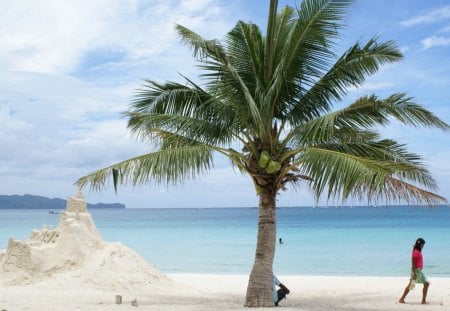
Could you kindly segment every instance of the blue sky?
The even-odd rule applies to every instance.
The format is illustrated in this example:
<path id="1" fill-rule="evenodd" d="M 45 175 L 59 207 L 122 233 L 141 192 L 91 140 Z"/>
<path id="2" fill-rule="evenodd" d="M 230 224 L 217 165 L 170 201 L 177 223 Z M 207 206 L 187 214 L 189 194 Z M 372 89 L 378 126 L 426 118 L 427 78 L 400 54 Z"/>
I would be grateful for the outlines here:
<path id="1" fill-rule="evenodd" d="M 161 81 L 170 80 L 180 81 L 178 73 L 195 78 L 197 74 L 188 49 L 180 44 L 174 30 L 175 22 L 184 25 L 207 38 L 221 39 L 237 20 L 253 21 L 265 29 L 268 1 L 217 0 L 77 1 L 25 1 L 3 0 L 0 15 L 0 132 L 0 194 L 32 194 L 63 198 L 75 193 L 74 182 L 88 172 L 151 150 L 151 146 L 146 146 L 130 137 L 120 113 L 126 110 L 134 92 L 145 78 Z M 404 54 L 404 59 L 396 64 L 385 66 L 359 89 L 352 90 L 343 105 L 361 95 L 374 93 L 381 96 L 404 91 L 450 124 L 450 5 L 449 1 L 395 0 L 359 0 L 350 8 L 338 47 L 343 51 L 357 40 L 364 42 L 377 34 L 381 41 L 394 39 Z M 217 158 L 214 170 L 196 181 L 170 188 L 150 184 L 134 188 L 120 188 L 117 195 L 110 189 L 100 193 L 84 192 L 89 202 L 123 202 L 130 208 L 147 207 L 205 207 L 256 206 L 258 201 L 249 179 L 232 170 L 224 159 Z M 410 150 L 423 155 L 425 163 L 437 181 L 440 194 L 450 200 L 450 146 L 449 133 L 427 129 L 413 129 L 394 124 L 380 130 L 384 135 L 408 144 Z M 281 193 L 277 201 L 280 206 L 301 206 L 314 204 L 313 198 L 304 186 L 299 189 Z M 284 0 L 278 5 L 299 5 L 299 1 Z"/>

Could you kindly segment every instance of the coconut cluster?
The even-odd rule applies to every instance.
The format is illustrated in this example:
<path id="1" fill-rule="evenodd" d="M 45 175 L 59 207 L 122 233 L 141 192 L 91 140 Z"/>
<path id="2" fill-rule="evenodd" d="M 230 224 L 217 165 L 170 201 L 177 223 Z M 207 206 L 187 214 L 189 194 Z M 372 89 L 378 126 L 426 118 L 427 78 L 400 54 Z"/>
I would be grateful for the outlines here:
<path id="1" fill-rule="evenodd" d="M 261 168 L 265 169 L 265 171 L 269 174 L 273 174 L 277 172 L 281 169 L 281 163 L 273 159 L 271 159 L 270 154 L 266 151 L 262 151 L 258 161 L 258 166 Z"/>

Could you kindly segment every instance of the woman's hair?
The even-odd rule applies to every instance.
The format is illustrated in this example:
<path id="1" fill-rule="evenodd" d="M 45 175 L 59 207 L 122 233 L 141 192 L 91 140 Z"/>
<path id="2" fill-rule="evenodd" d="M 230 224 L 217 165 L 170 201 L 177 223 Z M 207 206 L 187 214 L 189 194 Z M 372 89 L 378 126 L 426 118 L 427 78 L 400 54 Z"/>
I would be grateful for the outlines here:
<path id="1" fill-rule="evenodd" d="M 425 243 L 425 240 L 422 238 L 418 238 L 415 243 L 414 245 L 414 249 L 418 249 L 416 250 L 421 251 L 422 248 Z"/>

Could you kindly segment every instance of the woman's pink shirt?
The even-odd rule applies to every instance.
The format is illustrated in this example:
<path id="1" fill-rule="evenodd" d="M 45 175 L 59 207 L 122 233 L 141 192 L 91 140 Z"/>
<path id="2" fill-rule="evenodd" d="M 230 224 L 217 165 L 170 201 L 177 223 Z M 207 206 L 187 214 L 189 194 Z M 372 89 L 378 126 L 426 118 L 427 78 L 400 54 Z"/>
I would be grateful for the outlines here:
<path id="1" fill-rule="evenodd" d="M 418 269 L 422 269 L 423 267 L 423 258 L 422 254 L 419 250 L 415 249 L 414 249 L 412 253 L 412 257 L 416 259 L 416 266 L 413 268 Z"/>

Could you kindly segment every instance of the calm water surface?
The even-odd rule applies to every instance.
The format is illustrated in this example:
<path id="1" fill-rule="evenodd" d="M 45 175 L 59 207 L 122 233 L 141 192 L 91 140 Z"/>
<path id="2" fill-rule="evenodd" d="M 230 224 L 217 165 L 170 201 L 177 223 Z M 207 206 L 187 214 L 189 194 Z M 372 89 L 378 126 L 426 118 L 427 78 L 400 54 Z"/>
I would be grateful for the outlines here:
<path id="1" fill-rule="evenodd" d="M 278 274 L 343 275 L 365 275 L 398 276 L 408 275 L 410 267 L 410 253 L 416 237 L 423 237 L 427 242 L 424 249 L 425 273 L 431 276 L 450 276 L 450 207 L 431 208 L 405 207 L 316 208 L 281 208 L 277 210 L 278 235 L 285 243 L 277 245 L 274 271 Z M 179 209 L 94 209 L 90 211 L 99 230 L 107 241 L 119 241 L 132 248 L 164 272 L 175 273 L 179 272 L 229 274 L 246 274 L 250 271 L 255 252 L 257 221 L 257 210 L 249 208 Z M 28 238 L 32 229 L 40 229 L 44 224 L 57 226 L 59 215 L 49 214 L 47 210 L 0 210 L 0 249 L 6 248 L 8 236 L 12 236 L 16 239 Z"/>

